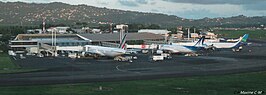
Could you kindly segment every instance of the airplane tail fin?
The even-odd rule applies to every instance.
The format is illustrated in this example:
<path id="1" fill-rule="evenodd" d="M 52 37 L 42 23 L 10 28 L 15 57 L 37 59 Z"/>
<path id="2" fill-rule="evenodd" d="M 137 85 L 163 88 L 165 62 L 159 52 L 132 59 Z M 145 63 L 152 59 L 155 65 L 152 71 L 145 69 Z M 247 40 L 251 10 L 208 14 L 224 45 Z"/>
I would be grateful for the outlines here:
<path id="1" fill-rule="evenodd" d="M 126 38 L 127 34 L 125 34 L 122 39 L 122 41 L 119 46 L 120 47 L 118 48 L 125 49 L 126 42 Z"/>
<path id="2" fill-rule="evenodd" d="M 237 44 L 234 45 L 234 48 L 236 48 L 240 47 L 243 43 L 244 41 L 244 43 L 248 41 L 247 40 L 249 36 L 250 35 L 246 34 L 242 37 L 240 37 L 239 41 L 235 43 Z"/>
<path id="3" fill-rule="evenodd" d="M 249 34 L 246 34 L 242 37 L 241 42 L 247 42 L 247 40 L 249 36 Z"/>
<path id="4" fill-rule="evenodd" d="M 202 36 L 194 46 L 200 45 L 204 45 L 205 37 L 206 36 Z"/>

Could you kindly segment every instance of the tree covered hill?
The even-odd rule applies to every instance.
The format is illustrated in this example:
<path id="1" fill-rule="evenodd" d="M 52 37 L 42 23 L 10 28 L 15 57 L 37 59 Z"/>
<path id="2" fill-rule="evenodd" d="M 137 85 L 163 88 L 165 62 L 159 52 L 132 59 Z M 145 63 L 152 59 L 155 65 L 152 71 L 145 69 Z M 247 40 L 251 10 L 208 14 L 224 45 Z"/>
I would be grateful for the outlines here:
<path id="1" fill-rule="evenodd" d="M 83 5 L 71 5 L 63 3 L 58 2 L 41 4 L 32 3 L 14 2 L 0 2 L 0 25 L 32 25 L 41 24 L 44 17 L 46 18 L 46 23 L 51 24 L 62 24 L 73 25 L 82 23 L 95 25 L 100 24 L 111 24 L 109 23 L 118 24 L 122 23 L 129 24 L 156 24 L 163 27 L 189 26 L 211 26 L 234 27 L 240 27 L 251 26 L 255 25 L 266 24 L 266 16 L 258 17 L 247 17 L 242 15 L 233 17 L 225 18 L 215 18 L 191 19 L 187 19 L 179 17 L 172 15 L 161 14 L 155 13 L 148 13 L 132 11 L 127 11 L 114 9 L 100 8 L 91 6 Z"/>

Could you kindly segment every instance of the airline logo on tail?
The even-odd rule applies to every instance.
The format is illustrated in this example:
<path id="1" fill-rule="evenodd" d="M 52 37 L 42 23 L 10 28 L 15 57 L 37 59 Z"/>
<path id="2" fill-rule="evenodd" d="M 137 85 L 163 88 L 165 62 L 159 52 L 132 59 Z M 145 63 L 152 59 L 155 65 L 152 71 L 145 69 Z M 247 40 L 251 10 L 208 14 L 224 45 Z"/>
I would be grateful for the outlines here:
<path id="1" fill-rule="evenodd" d="M 242 37 L 241 36 L 238 42 L 237 41 L 234 47 L 232 48 L 238 48 L 246 42 L 247 42 L 248 36 L 250 35 L 246 34 Z"/>
<path id="2" fill-rule="evenodd" d="M 124 49 L 125 49 L 126 41 L 126 35 L 127 37 L 126 33 L 122 39 L 122 42 L 120 43 L 119 48 Z"/>
<path id="3" fill-rule="evenodd" d="M 203 46 L 204 45 L 205 37 L 206 36 L 204 36 L 200 38 L 199 41 L 193 46 L 202 45 Z"/>
<path id="4" fill-rule="evenodd" d="M 241 42 L 246 42 L 249 36 L 250 35 L 246 34 L 242 37 Z"/>

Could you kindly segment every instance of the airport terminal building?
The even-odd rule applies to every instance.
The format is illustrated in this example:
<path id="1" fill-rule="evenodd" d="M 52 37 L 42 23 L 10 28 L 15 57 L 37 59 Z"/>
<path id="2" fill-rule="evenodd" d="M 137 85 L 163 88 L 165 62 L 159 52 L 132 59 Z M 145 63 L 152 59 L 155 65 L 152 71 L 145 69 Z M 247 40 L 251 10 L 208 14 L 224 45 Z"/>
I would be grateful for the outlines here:
<path id="1" fill-rule="evenodd" d="M 101 45 L 100 43 L 104 42 L 115 43 L 119 43 L 120 40 L 119 33 L 114 33 L 110 34 L 57 34 L 56 37 L 54 35 L 50 34 L 21 34 L 17 35 L 17 37 L 9 43 L 10 50 L 15 52 L 16 53 L 27 53 L 36 54 L 41 52 L 42 51 L 47 51 L 47 52 L 51 51 L 54 47 L 61 48 L 69 48 L 69 47 L 73 48 L 82 49 L 82 45 L 83 46 L 91 44 L 96 45 Z M 143 41 L 147 40 L 154 41 L 161 41 L 165 38 L 161 35 L 150 33 L 127 33 L 127 37 L 126 40 L 129 41 Z"/>

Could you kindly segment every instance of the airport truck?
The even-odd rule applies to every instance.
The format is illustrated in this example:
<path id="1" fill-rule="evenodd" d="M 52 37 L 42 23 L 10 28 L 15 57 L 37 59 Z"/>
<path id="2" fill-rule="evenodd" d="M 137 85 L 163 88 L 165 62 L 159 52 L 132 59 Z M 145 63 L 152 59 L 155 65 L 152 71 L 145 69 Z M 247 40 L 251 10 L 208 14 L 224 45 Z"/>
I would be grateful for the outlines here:
<path id="1" fill-rule="evenodd" d="M 159 53 L 158 54 L 158 50 L 156 54 L 155 52 L 155 55 L 152 55 L 151 58 L 152 61 L 158 61 L 166 59 L 171 59 L 172 58 L 170 54 L 161 52 Z"/>
<path id="2" fill-rule="evenodd" d="M 154 55 L 150 58 L 152 58 L 152 61 L 160 61 L 164 60 L 164 56 L 160 55 Z"/>
<path id="3" fill-rule="evenodd" d="M 69 53 L 68 56 L 70 58 L 77 58 L 77 54 L 75 53 Z"/>
<path id="4" fill-rule="evenodd" d="M 170 54 L 166 53 L 163 53 L 160 55 L 164 57 L 164 59 L 171 59 L 172 58 Z"/>
<path id="5" fill-rule="evenodd" d="M 137 57 L 135 56 L 118 56 L 113 59 L 116 61 L 123 61 L 134 62 L 132 61 L 137 59 Z"/>

